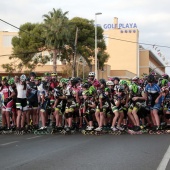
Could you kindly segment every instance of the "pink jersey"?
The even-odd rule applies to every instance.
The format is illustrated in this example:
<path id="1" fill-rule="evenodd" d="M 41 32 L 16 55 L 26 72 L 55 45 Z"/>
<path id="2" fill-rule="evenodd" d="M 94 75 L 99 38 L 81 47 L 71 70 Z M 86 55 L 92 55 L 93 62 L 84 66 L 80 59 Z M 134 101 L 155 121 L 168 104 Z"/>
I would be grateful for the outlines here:
<path id="1" fill-rule="evenodd" d="M 95 88 L 100 87 L 100 85 L 99 81 L 95 79 L 92 84 Z"/>
<path id="2" fill-rule="evenodd" d="M 10 94 L 9 87 L 7 86 L 3 86 L 1 90 L 2 95 L 3 93 L 4 99 L 5 99 L 9 97 L 9 92 Z"/>

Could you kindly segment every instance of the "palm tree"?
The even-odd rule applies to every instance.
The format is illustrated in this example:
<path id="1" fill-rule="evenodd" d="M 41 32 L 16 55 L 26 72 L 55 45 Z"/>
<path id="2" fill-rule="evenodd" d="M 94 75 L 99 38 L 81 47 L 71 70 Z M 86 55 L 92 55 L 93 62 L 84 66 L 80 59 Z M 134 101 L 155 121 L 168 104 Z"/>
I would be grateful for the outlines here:
<path id="1" fill-rule="evenodd" d="M 44 19 L 44 25 L 46 40 L 46 47 L 52 51 L 53 61 L 53 72 L 56 72 L 57 70 L 57 56 L 58 54 L 61 58 L 61 51 L 64 45 L 67 44 L 67 43 L 69 39 L 69 32 L 68 23 L 68 19 L 66 16 L 68 13 L 68 11 L 64 13 L 63 13 L 61 9 L 57 9 L 56 11 L 53 7 L 53 11 L 50 11 L 49 14 L 43 15 Z"/>

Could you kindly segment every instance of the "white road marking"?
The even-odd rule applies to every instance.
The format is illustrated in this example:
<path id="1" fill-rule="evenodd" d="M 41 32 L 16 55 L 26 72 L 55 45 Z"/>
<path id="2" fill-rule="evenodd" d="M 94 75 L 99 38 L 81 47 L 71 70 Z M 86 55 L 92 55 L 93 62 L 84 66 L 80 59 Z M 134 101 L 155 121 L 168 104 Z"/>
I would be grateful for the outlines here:
<path id="1" fill-rule="evenodd" d="M 158 170 L 166 170 L 167 165 L 170 159 L 170 146 L 169 146 L 164 156 L 157 169 Z"/>
<path id="2" fill-rule="evenodd" d="M 37 138 L 42 136 L 35 136 L 33 137 L 27 138 L 28 140 L 31 139 Z"/>
<path id="3" fill-rule="evenodd" d="M 8 145 L 19 142 L 20 141 L 14 141 L 12 142 L 1 144 L 1 146 L 5 146 Z"/>

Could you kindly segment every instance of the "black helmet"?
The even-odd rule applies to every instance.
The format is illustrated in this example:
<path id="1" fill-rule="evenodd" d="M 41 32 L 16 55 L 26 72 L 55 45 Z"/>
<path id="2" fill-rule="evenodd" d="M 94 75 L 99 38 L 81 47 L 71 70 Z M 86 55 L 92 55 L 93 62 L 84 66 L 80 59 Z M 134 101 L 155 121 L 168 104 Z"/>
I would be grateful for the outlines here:
<path id="1" fill-rule="evenodd" d="M 88 83 L 84 83 L 83 85 L 82 83 L 82 88 L 87 88 L 85 89 L 89 88 L 89 84 Z"/>
<path id="2" fill-rule="evenodd" d="M 155 82 L 155 78 L 154 75 L 150 74 L 152 75 L 149 75 L 147 79 L 148 83 L 154 83 Z"/>
<path id="3" fill-rule="evenodd" d="M 105 79 L 101 79 L 98 81 L 102 84 L 106 85 L 106 83 Z"/>
<path id="4" fill-rule="evenodd" d="M 72 79 L 71 77 L 71 81 L 72 85 L 76 85 L 79 81 L 79 79 L 73 77 Z"/>
<path id="5" fill-rule="evenodd" d="M 114 77 L 112 81 L 116 80 L 119 81 L 121 80 L 117 77 Z"/>
<path id="6" fill-rule="evenodd" d="M 119 86 L 117 90 L 119 92 L 124 92 L 124 87 L 123 86 Z"/>
<path id="7" fill-rule="evenodd" d="M 36 77 L 36 76 L 35 72 L 30 72 L 30 78 L 31 76 Z"/>
<path id="8" fill-rule="evenodd" d="M 164 79 L 168 79 L 169 77 L 169 75 L 167 74 L 163 74 L 162 77 Z"/>

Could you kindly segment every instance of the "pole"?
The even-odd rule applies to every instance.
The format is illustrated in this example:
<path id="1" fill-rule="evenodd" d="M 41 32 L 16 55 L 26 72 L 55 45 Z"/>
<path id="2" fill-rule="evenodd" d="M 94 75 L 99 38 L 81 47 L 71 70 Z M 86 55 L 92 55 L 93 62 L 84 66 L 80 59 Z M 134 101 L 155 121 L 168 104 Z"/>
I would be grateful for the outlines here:
<path id="1" fill-rule="evenodd" d="M 101 15 L 103 13 L 95 13 L 95 78 L 98 79 L 98 76 L 97 67 L 98 69 L 97 64 L 97 52 L 98 54 L 97 45 L 97 15 Z"/>
<path id="2" fill-rule="evenodd" d="M 97 16 L 95 13 L 95 78 L 98 79 L 97 65 Z"/>
<path id="3" fill-rule="evenodd" d="M 84 64 L 85 66 L 84 57 L 83 59 L 83 81 L 84 79 Z"/>
<path id="4" fill-rule="evenodd" d="M 76 29 L 75 42 L 74 47 L 75 47 L 74 51 L 74 55 L 73 58 L 74 56 L 73 60 L 73 64 L 72 77 L 75 77 L 76 75 L 76 59 L 77 53 L 76 55 L 77 49 L 77 44 L 78 30 L 78 26 Z"/>

